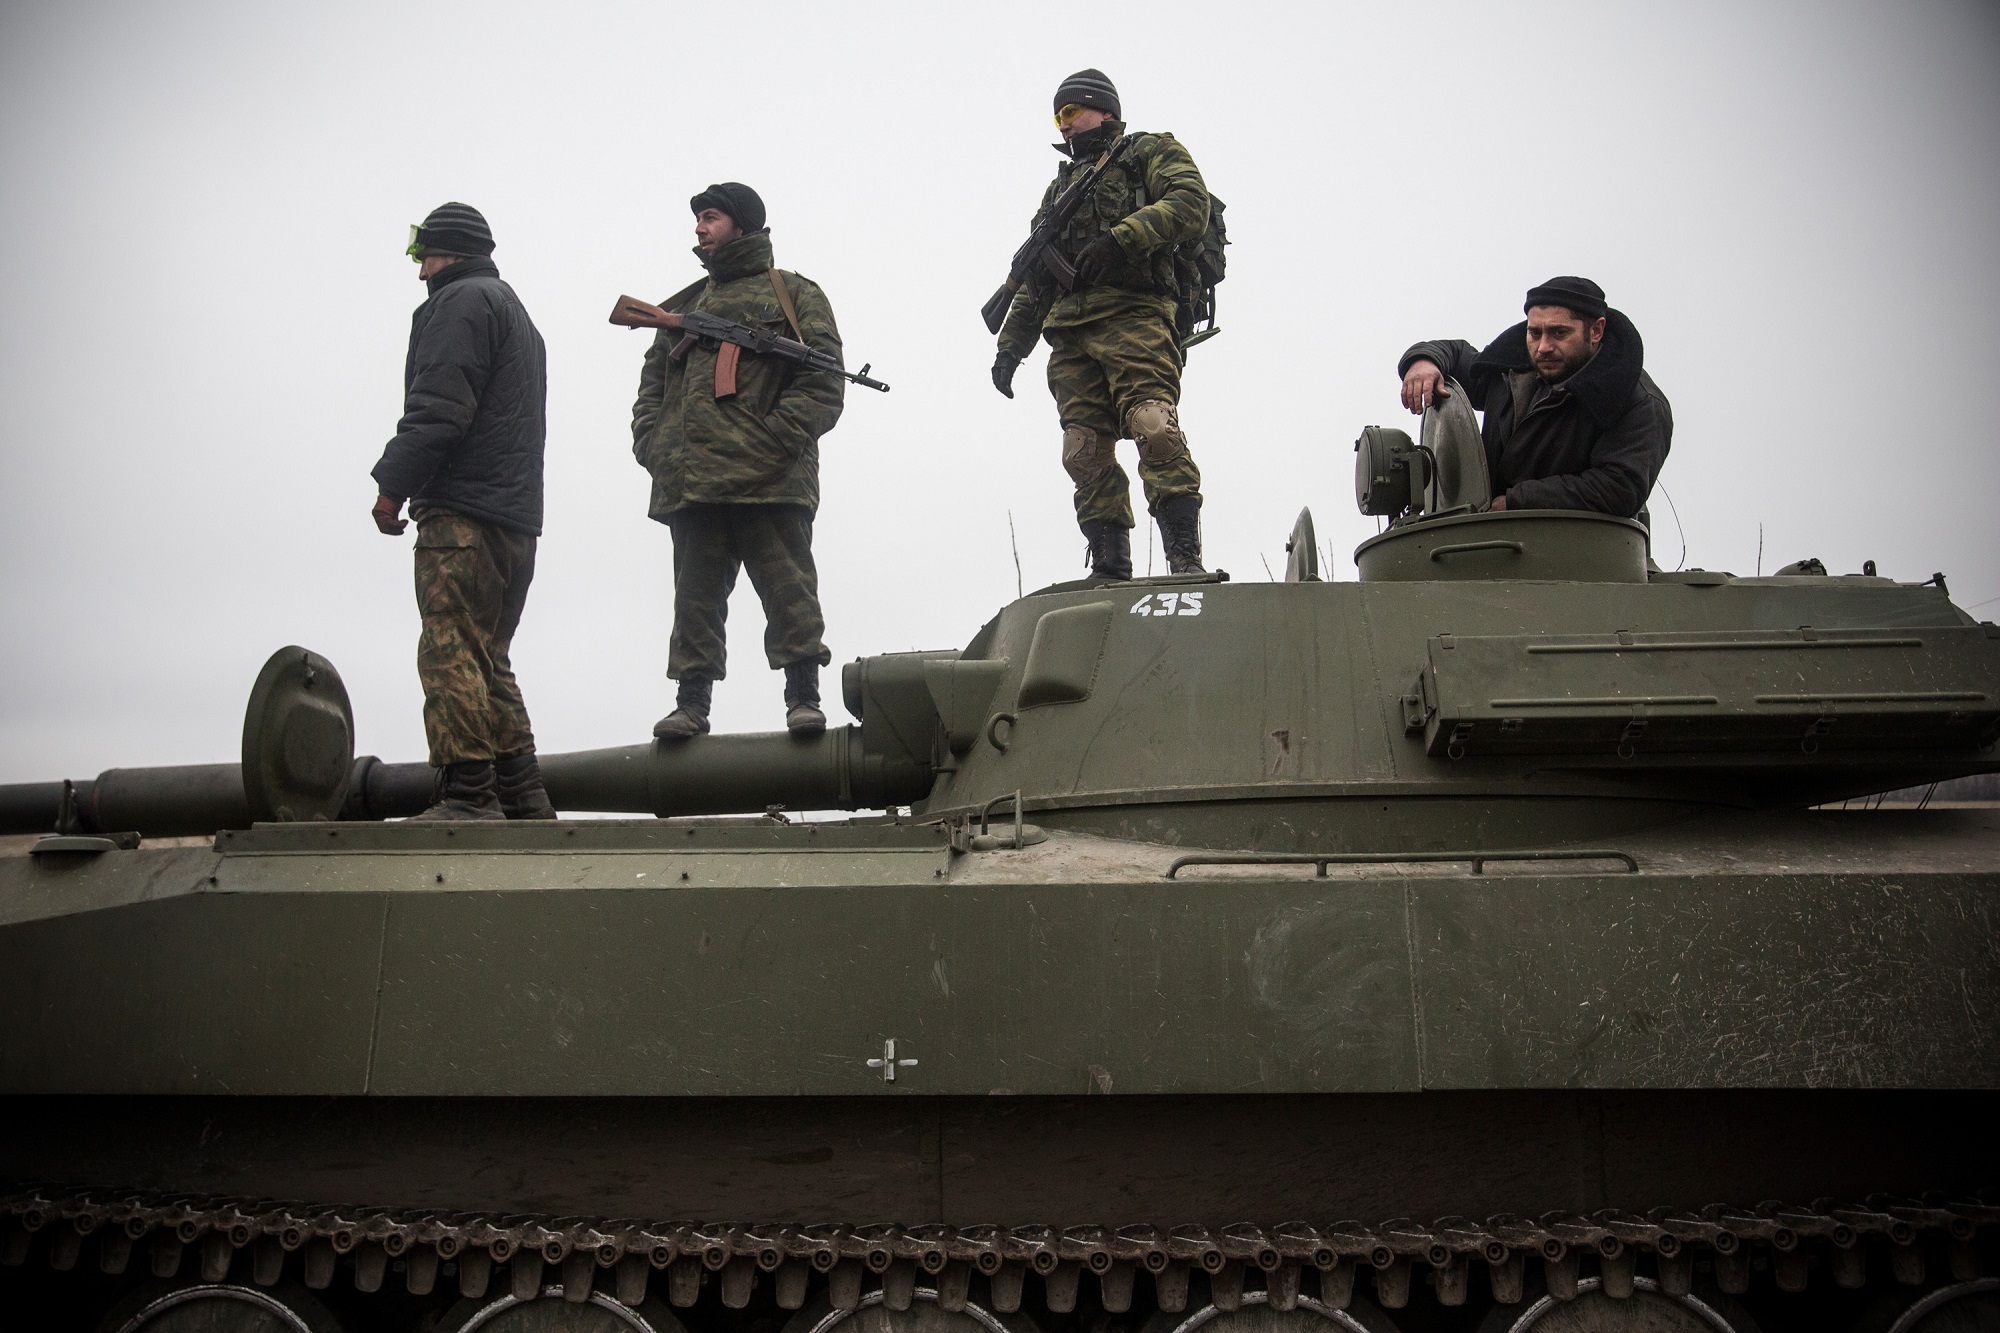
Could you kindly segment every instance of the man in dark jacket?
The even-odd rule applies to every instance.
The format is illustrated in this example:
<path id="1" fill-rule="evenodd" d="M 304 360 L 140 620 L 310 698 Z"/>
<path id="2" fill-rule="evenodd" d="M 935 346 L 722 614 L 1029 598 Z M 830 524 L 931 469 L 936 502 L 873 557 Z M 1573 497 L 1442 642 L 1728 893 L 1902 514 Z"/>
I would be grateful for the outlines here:
<path id="1" fill-rule="evenodd" d="M 414 232 L 409 251 L 431 293 L 414 315 L 406 364 L 406 407 L 397 432 L 372 472 L 380 492 L 372 514 L 382 533 L 400 536 L 408 523 L 398 515 L 406 498 L 418 524 L 415 583 L 422 624 L 418 658 L 431 763 L 439 772 L 436 802 L 417 819 L 446 820 L 556 817 L 541 783 L 527 711 L 509 662 L 509 649 L 526 601 L 542 521 L 546 380 L 544 343 L 521 303 L 490 258 L 495 240 L 478 210 L 454 201 L 435 209 Z"/>
<path id="2" fill-rule="evenodd" d="M 663 329 L 646 354 L 633 415 L 634 454 L 653 476 L 650 516 L 668 525 L 674 540 L 675 605 L 667 675 L 678 683 L 677 707 L 655 726 L 655 735 L 678 742 L 708 731 L 713 682 L 725 676 L 725 616 L 738 573 L 746 569 L 764 607 L 766 662 L 785 673 L 786 726 L 796 734 L 816 734 L 825 728 L 818 683 L 820 668 L 830 663 L 810 541 L 818 498 L 818 440 L 835 426 L 843 408 L 845 380 L 833 371 L 802 372 L 774 357 L 744 356 L 736 372 L 736 392 L 718 397 L 716 350 Z M 841 343 L 829 302 L 815 282 L 775 269 L 764 204 L 752 188 L 733 182 L 710 186 L 692 199 L 698 257 L 708 275 L 662 303 L 670 312 L 697 310 L 769 329 L 840 360 Z"/>
<path id="3" fill-rule="evenodd" d="M 1581 509 L 1632 518 L 1640 514 L 1669 451 L 1673 424 L 1669 402 L 1643 368 L 1643 343 L 1627 316 L 1607 306 L 1602 288 L 1585 278 L 1556 277 L 1526 293 L 1526 321 L 1507 330 L 1482 351 L 1460 340 L 1421 342 L 1408 349 L 1398 364 L 1404 405 L 1419 415 L 1432 397 L 1447 394 L 1446 377 L 1459 381 L 1483 413 L 1483 437 L 1494 494 L 1492 508 Z"/>

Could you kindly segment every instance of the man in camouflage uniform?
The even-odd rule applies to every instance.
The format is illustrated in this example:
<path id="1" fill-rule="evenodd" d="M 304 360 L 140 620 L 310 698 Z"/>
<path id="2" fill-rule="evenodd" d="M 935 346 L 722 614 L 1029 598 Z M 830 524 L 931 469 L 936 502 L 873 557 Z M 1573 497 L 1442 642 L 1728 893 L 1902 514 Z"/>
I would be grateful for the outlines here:
<path id="1" fill-rule="evenodd" d="M 467 205 L 447 202 L 414 229 L 409 251 L 431 293 L 414 315 L 406 364 L 406 411 L 373 473 L 380 492 L 372 513 L 380 532 L 399 536 L 408 525 L 399 515 L 406 498 L 418 525 L 414 579 L 422 623 L 418 659 L 431 764 L 439 770 L 436 801 L 419 819 L 556 818 L 541 782 L 528 715 L 508 657 L 531 583 L 543 512 L 546 377 L 544 343 L 519 299 L 490 259 L 495 243 L 483 215 Z"/>
<path id="2" fill-rule="evenodd" d="M 1177 418 L 1183 355 L 1176 329 L 1175 246 L 1203 236 L 1211 207 L 1206 187 L 1187 150 L 1167 133 L 1127 133 L 1115 87 L 1100 71 L 1088 69 L 1066 78 L 1053 99 L 1068 158 L 1044 196 L 1036 225 L 1075 173 L 1104 158 L 1108 164 L 1091 197 L 1077 210 L 1059 244 L 1078 272 L 1075 289 L 1066 293 L 1046 273 L 1039 273 L 1017 294 L 1000 334 L 992 376 L 997 390 L 1011 399 L 1014 372 L 1041 335 L 1051 344 L 1048 378 L 1063 428 L 1063 463 L 1075 485 L 1075 509 L 1096 578 L 1131 578 L 1130 531 L 1134 524 L 1127 476 L 1115 458 L 1115 442 L 1128 437 L 1137 443 L 1140 478 L 1172 572 L 1201 571 L 1200 477 Z"/>
<path id="3" fill-rule="evenodd" d="M 796 734 L 816 734 L 826 727 L 818 687 L 819 668 L 830 663 L 810 543 L 818 498 L 818 441 L 839 420 L 846 381 L 834 372 L 803 372 L 778 359 L 744 355 L 737 368 L 735 394 L 717 397 L 716 349 L 663 329 L 646 354 L 633 417 L 634 454 L 654 477 L 649 514 L 670 527 L 674 545 L 675 605 L 667 675 L 678 683 L 677 707 L 655 726 L 655 736 L 678 741 L 708 732 L 713 683 L 725 676 L 725 617 L 739 569 L 746 569 L 766 613 L 764 648 L 769 667 L 785 672 L 786 726 Z M 662 303 L 669 312 L 703 311 L 786 335 L 838 360 L 842 349 L 830 304 L 818 285 L 794 273 L 776 270 L 763 202 L 750 187 L 734 182 L 711 186 L 692 199 L 699 258 L 708 275 Z"/>

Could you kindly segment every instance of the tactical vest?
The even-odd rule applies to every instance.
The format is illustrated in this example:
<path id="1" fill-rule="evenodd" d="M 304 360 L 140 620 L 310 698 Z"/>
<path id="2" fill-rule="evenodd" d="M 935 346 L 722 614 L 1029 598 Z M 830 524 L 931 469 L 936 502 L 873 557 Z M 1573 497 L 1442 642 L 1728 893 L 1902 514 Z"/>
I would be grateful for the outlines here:
<path id="1" fill-rule="evenodd" d="M 1202 324 L 1214 325 L 1215 288 L 1225 275 L 1227 241 L 1223 201 L 1210 192 L 1208 222 L 1202 235 L 1155 251 L 1136 264 L 1127 261 L 1111 274 L 1108 285 L 1166 296 L 1176 300 L 1176 327 L 1184 343 Z M 1127 134 L 1125 145 L 1101 176 L 1090 200 L 1073 215 L 1062 237 L 1063 248 L 1072 259 L 1121 220 L 1152 203 L 1146 188 L 1146 168 L 1158 140 L 1156 135 L 1140 132 Z M 1079 165 L 1071 162 L 1059 171 L 1057 193 Z"/>

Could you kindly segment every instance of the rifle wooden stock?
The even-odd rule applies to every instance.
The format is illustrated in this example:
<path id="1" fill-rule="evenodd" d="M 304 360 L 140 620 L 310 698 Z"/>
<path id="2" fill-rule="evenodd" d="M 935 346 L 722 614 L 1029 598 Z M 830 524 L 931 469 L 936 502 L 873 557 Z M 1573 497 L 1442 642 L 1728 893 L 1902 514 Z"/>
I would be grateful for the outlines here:
<path id="1" fill-rule="evenodd" d="M 627 295 L 620 295 L 609 317 L 609 322 L 623 327 L 638 328 L 663 328 L 676 329 L 682 326 L 681 316 L 666 311 L 659 307 Z"/>

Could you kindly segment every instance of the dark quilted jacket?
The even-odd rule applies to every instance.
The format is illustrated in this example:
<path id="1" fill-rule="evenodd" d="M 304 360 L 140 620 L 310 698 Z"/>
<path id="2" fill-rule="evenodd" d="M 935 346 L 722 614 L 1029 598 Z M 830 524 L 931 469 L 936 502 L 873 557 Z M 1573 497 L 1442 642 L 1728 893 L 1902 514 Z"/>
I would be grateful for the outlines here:
<path id="1" fill-rule="evenodd" d="M 546 369 L 544 343 L 520 300 L 489 259 L 466 259 L 443 269 L 429 280 L 431 295 L 414 313 L 407 360 L 405 413 L 372 474 L 383 494 L 471 516 L 526 535 L 540 535 L 543 515 L 543 459 L 545 440 Z"/>

